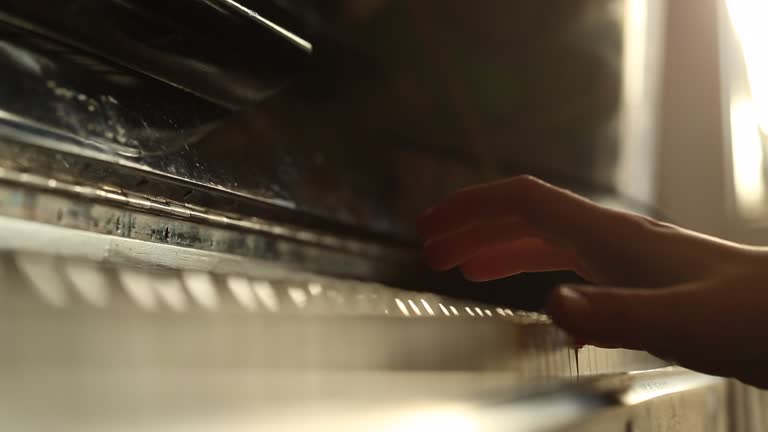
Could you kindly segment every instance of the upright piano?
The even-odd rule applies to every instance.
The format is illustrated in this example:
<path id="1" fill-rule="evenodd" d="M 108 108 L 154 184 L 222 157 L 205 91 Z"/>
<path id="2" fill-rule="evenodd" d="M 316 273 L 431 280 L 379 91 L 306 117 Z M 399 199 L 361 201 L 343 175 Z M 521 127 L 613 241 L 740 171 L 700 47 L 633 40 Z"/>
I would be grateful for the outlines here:
<path id="1" fill-rule="evenodd" d="M 549 289 L 576 276 L 564 273 L 522 275 L 487 284 L 470 284 L 456 274 L 433 275 L 421 262 L 419 241 L 411 225 L 420 211 L 456 187 L 522 173 L 534 174 L 604 202 L 641 212 L 652 211 L 619 196 L 614 185 L 620 140 L 623 0 L 474 1 L 340 0 L 24 0 L 0 4 L 0 272 L 0 429 L 11 431 L 636 431 L 692 431 L 761 430 L 750 406 L 763 396 L 724 380 L 687 371 L 640 352 L 575 347 L 542 310 Z"/>

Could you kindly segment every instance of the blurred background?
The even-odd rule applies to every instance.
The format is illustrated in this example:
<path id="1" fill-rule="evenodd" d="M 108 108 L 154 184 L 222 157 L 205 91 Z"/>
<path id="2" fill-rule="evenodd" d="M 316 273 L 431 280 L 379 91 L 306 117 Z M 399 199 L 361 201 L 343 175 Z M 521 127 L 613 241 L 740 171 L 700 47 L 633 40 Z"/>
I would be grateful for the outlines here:
<path id="1" fill-rule="evenodd" d="M 765 134 L 765 63 L 757 47 L 764 38 L 765 2 L 728 0 L 696 2 L 667 2 L 660 86 L 662 97 L 659 106 L 658 124 L 656 201 L 659 208 L 673 219 L 695 229 L 746 243 L 764 244 L 766 240 L 765 222 L 765 166 L 764 162 Z"/>

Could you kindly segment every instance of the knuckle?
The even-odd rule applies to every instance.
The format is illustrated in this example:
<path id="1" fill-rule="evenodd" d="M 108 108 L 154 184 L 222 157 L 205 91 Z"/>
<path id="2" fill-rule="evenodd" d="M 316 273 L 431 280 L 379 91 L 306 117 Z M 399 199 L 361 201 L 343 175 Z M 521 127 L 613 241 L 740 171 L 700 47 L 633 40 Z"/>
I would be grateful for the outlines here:
<path id="1" fill-rule="evenodd" d="M 517 193 L 522 195 L 529 194 L 533 194 L 538 193 L 545 184 L 542 180 L 530 175 L 520 175 L 522 176 L 513 177 L 510 182 L 511 189 Z"/>
<path id="2" fill-rule="evenodd" d="M 522 186 L 534 187 L 543 183 L 539 179 L 531 175 L 521 175 L 513 177 L 512 181 Z"/>
<path id="3" fill-rule="evenodd" d="M 628 233 L 647 234 L 660 229 L 666 230 L 671 227 L 654 220 L 645 216 L 618 210 L 611 210 L 611 211 L 618 227 L 621 227 L 624 231 Z"/>

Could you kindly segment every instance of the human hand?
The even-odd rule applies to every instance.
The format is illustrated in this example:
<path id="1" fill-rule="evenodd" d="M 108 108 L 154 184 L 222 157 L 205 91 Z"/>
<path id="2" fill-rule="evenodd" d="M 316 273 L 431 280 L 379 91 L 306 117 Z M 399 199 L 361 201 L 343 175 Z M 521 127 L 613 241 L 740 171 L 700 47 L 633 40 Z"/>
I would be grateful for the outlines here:
<path id="1" fill-rule="evenodd" d="M 768 325 L 768 251 L 720 240 L 634 214 L 606 208 L 534 178 L 525 176 L 460 190 L 427 211 L 417 224 L 425 240 L 425 256 L 429 265 L 438 271 L 459 267 L 467 279 L 474 281 L 492 280 L 524 272 L 571 270 L 597 286 L 562 286 L 551 294 L 548 309 L 555 323 L 577 338 L 600 347 L 641 349 L 689 368 L 716 375 L 734 377 L 751 384 L 768 387 L 768 373 L 764 366 L 768 357 L 768 345 L 763 342 Z"/>

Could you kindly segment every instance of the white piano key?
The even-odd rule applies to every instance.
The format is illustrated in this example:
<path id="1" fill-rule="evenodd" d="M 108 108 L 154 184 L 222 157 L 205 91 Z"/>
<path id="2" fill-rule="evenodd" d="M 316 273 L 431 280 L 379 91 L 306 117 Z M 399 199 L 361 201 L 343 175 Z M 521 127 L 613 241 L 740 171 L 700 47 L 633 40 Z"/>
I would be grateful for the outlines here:
<path id="1" fill-rule="evenodd" d="M 251 282 L 252 289 L 260 303 L 268 310 L 272 312 L 278 312 L 280 308 L 278 297 L 271 283 L 267 281 L 255 280 Z"/>
<path id="2" fill-rule="evenodd" d="M 24 253 L 20 253 L 15 256 L 17 266 L 22 274 L 26 276 L 31 282 L 35 290 L 45 302 L 54 307 L 65 307 L 70 304 L 70 298 L 67 287 L 57 267 L 55 258 L 51 256 Z"/>
<path id="3" fill-rule="evenodd" d="M 324 288 L 323 288 L 322 284 L 316 282 L 313 282 L 309 283 L 307 288 L 308 288 L 309 293 L 314 297 L 322 295 L 323 293 Z"/>
<path id="4" fill-rule="evenodd" d="M 406 305 L 401 299 L 397 298 L 395 298 L 395 302 L 402 315 L 409 317 L 411 314 Z"/>
<path id="5" fill-rule="evenodd" d="M 423 306 L 426 311 L 428 315 L 433 316 L 435 315 L 435 312 L 426 300 L 422 298 L 421 301 L 422 306 Z"/>
<path id="6" fill-rule="evenodd" d="M 148 311 L 155 311 L 158 307 L 158 299 L 155 291 L 153 288 L 150 274 L 144 271 L 136 269 L 122 269 L 118 271 L 118 277 L 124 289 L 131 299 L 141 308 Z"/>
<path id="7" fill-rule="evenodd" d="M 241 306 L 250 311 L 256 310 L 258 308 L 258 304 L 255 293 L 252 289 L 250 281 L 247 278 L 239 276 L 228 276 L 226 279 L 226 283 L 232 294 L 236 300 Z"/>
<path id="8" fill-rule="evenodd" d="M 109 304 L 110 291 L 109 282 L 105 270 L 97 265 L 96 263 L 83 261 L 68 261 L 64 263 L 64 271 L 72 285 L 88 304 L 96 307 L 103 308 Z"/>
<path id="9" fill-rule="evenodd" d="M 219 307 L 219 298 L 215 283 L 211 274 L 206 272 L 192 271 L 185 271 L 181 273 L 184 285 L 192 298 L 201 308 L 212 311 Z"/>
<path id="10" fill-rule="evenodd" d="M 451 312 L 441 303 L 440 302 L 439 307 L 443 313 L 443 314 L 447 316 L 451 316 Z"/>
<path id="11" fill-rule="evenodd" d="M 308 302 L 308 294 L 303 288 L 290 286 L 287 289 L 288 296 L 293 302 L 297 308 L 302 309 L 306 307 Z"/>
<path id="12" fill-rule="evenodd" d="M 422 316 L 422 312 L 417 305 L 412 299 L 409 299 L 408 302 L 409 305 L 412 310 L 416 316 Z"/>
<path id="13" fill-rule="evenodd" d="M 348 291 L 345 287 L 338 285 L 334 285 L 336 286 L 326 287 L 324 291 L 324 296 L 326 300 L 329 307 L 335 312 L 343 312 L 347 310 L 347 301 L 346 296 L 348 295 Z"/>
<path id="14" fill-rule="evenodd" d="M 379 295 L 380 288 L 368 284 L 360 283 L 355 285 L 351 310 L 353 314 L 363 315 L 378 314 L 382 310 L 381 298 Z"/>
<path id="15" fill-rule="evenodd" d="M 165 275 L 153 275 L 152 280 L 152 286 L 155 290 L 158 297 L 164 304 L 172 310 L 178 312 L 185 312 L 188 308 L 188 300 L 181 281 L 176 274 L 169 274 Z"/>

